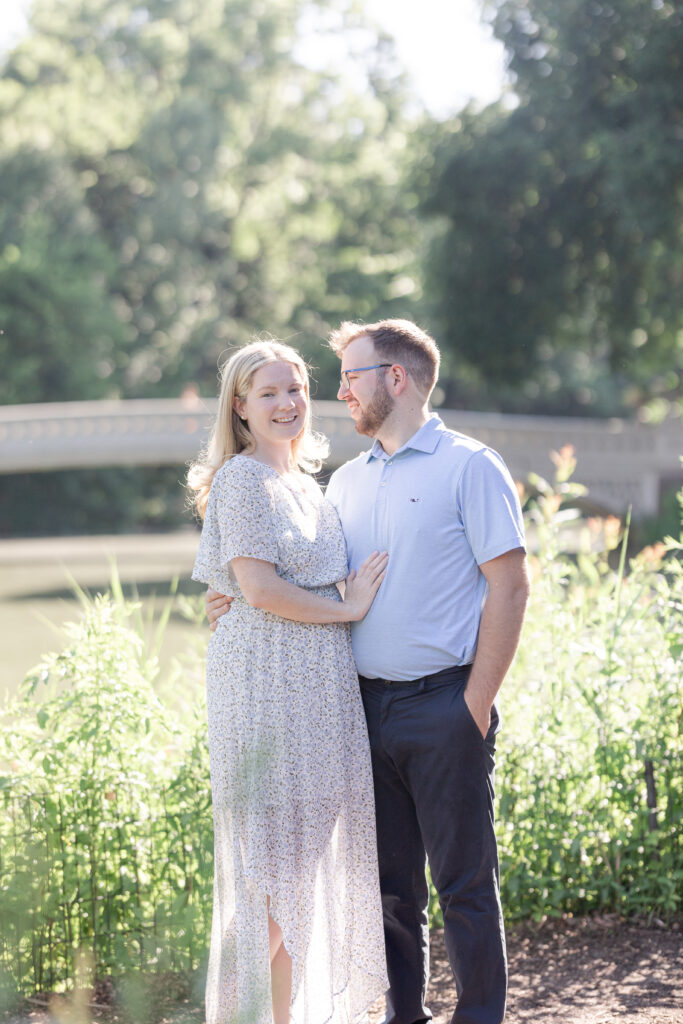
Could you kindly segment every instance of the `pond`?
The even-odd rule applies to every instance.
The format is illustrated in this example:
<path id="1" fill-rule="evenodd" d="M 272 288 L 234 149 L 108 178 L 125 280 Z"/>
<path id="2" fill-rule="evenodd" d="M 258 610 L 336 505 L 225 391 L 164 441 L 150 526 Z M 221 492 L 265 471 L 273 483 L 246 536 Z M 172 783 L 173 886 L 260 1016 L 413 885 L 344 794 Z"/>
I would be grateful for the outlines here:
<path id="1" fill-rule="evenodd" d="M 169 594 L 174 577 L 178 578 L 180 592 L 190 594 L 202 593 L 203 585 L 193 583 L 189 578 L 198 541 L 198 531 L 189 529 L 166 534 L 44 538 L 0 541 L 0 633 L 2 637 L 3 655 L 0 670 L 0 701 L 14 695 L 24 677 L 47 652 L 61 649 L 63 642 L 59 627 L 81 614 L 74 584 L 93 594 L 107 589 L 115 565 L 127 595 L 136 590 L 143 605 L 143 615 L 151 615 L 162 608 Z M 161 654 L 162 667 L 189 644 L 197 641 L 197 627 L 176 614 L 172 614 L 164 638 Z"/>

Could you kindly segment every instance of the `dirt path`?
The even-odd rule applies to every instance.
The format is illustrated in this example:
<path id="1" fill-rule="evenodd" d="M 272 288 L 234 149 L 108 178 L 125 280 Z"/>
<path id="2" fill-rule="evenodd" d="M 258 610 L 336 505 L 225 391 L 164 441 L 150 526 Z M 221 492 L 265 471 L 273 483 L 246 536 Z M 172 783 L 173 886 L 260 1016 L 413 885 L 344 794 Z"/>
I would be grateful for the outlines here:
<path id="1" fill-rule="evenodd" d="M 617 919 L 604 918 L 595 920 L 548 922 L 538 929 L 528 926 L 517 927 L 508 931 L 508 946 L 510 985 L 506 1024 L 664 1024 L 683 1024 L 683 933 L 679 930 L 650 929 L 620 924 Z M 455 1003 L 455 995 L 441 932 L 432 935 L 432 965 L 429 1003 L 436 1024 L 449 1024 Z M 371 1016 L 371 1024 L 380 1024 L 383 1007 L 378 1005 Z"/>
<path id="2" fill-rule="evenodd" d="M 619 922 L 615 916 L 588 920 L 548 922 L 541 927 L 519 926 L 508 931 L 510 982 L 507 1024 L 654 1024 L 683 1024 L 683 932 L 678 925 L 671 930 L 640 927 Z M 205 1015 L 191 999 L 169 998 L 173 1006 L 165 1011 L 160 1008 L 167 1000 L 160 998 L 156 1007 L 132 1020 L 118 1011 L 84 1008 L 78 1013 L 66 1002 L 54 1017 L 35 1006 L 22 1015 L 12 1017 L 6 1024 L 139 1024 L 202 1024 Z M 432 968 L 429 1001 L 435 1024 L 449 1024 L 455 1002 L 455 996 L 441 932 L 432 935 Z M 379 1024 L 383 1016 L 383 1005 L 377 1004 L 370 1016 L 370 1024 Z"/>

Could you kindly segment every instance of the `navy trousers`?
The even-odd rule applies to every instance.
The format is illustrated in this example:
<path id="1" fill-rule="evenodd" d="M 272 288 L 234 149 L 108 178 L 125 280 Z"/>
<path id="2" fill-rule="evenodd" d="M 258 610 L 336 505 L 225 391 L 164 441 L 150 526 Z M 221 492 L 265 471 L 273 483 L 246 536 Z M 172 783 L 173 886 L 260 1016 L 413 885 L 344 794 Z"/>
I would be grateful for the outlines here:
<path id="1" fill-rule="evenodd" d="M 465 702 L 464 691 L 471 666 L 455 667 L 407 684 L 360 677 L 371 748 L 377 822 L 378 854 L 389 978 L 386 1024 L 417 1024 L 432 1019 L 425 1002 L 429 974 L 427 859 L 443 912 L 445 941 L 458 997 L 452 1024 L 501 1024 L 505 1011 L 507 972 L 504 932 L 499 894 L 497 849 L 494 831 L 494 755 L 498 716 L 494 707 L 490 731 L 484 740 Z"/>

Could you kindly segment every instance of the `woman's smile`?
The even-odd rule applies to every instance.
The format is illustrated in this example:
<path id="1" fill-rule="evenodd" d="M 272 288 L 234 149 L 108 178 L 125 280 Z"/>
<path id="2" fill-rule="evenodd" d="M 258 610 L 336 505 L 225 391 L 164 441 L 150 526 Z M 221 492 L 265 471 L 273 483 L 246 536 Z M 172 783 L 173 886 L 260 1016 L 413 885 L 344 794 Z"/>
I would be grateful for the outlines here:
<path id="1" fill-rule="evenodd" d="M 270 463 L 275 449 L 280 449 L 284 443 L 287 447 L 305 430 L 308 407 L 308 397 L 305 384 L 298 367 L 291 363 L 277 360 L 262 367 L 254 373 L 249 390 L 245 398 L 235 399 L 234 408 L 238 415 L 245 419 L 255 442 L 255 454 Z"/>

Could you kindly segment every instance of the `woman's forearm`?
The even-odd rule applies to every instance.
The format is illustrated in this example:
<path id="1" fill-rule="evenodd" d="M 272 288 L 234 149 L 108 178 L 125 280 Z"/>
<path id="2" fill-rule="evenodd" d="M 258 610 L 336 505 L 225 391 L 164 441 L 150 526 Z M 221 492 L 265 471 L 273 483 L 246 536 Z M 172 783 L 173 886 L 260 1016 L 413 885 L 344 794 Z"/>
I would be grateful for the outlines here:
<path id="1" fill-rule="evenodd" d="M 353 605 L 321 596 L 287 581 L 278 576 L 272 563 L 250 558 L 235 558 L 231 564 L 245 600 L 252 606 L 295 621 L 311 623 L 327 623 L 355 621 L 360 617 Z"/>

